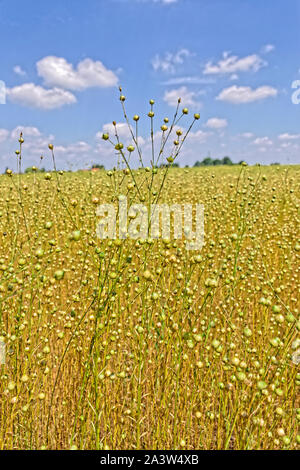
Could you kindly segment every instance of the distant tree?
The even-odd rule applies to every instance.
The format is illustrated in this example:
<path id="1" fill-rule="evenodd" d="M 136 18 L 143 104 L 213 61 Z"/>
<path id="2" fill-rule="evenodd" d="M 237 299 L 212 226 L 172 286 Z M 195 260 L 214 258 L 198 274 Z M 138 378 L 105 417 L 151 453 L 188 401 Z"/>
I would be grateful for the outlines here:
<path id="1" fill-rule="evenodd" d="M 45 172 L 45 168 L 40 168 L 40 169 L 33 166 L 34 167 L 27 167 L 24 172 L 25 174 L 26 172 L 26 174 L 35 172 L 38 173 L 42 172 L 43 173 Z"/>
<path id="2" fill-rule="evenodd" d="M 100 164 L 93 164 L 92 167 L 92 169 L 105 169 L 104 165 Z"/>
<path id="3" fill-rule="evenodd" d="M 28 174 L 26 173 L 32 173 L 33 171 L 32 167 L 27 167 L 24 172 L 24 173 Z"/>
<path id="4" fill-rule="evenodd" d="M 203 166 L 209 166 L 213 165 L 213 160 L 209 157 L 207 157 L 201 162 Z"/>
<path id="5" fill-rule="evenodd" d="M 220 159 L 213 159 L 209 156 L 205 158 L 200 162 L 201 161 L 196 161 L 194 165 L 194 167 L 209 166 L 228 165 L 234 165 L 234 164 L 230 158 L 231 157 L 225 156 L 224 158 Z M 238 164 L 242 164 L 243 163 L 242 161 Z"/>
<path id="6" fill-rule="evenodd" d="M 222 161 L 222 164 L 225 165 L 233 165 L 233 163 L 229 157 L 227 156 L 225 156 Z"/>
<path id="7" fill-rule="evenodd" d="M 272 163 L 270 164 L 271 166 L 280 165 L 280 163 L 274 162 L 276 163 Z"/>
<path id="8" fill-rule="evenodd" d="M 176 168 L 179 168 L 179 164 L 176 162 L 174 163 L 171 164 L 171 165 L 163 163 L 158 167 L 160 168 L 165 168 L 169 166 Z"/>

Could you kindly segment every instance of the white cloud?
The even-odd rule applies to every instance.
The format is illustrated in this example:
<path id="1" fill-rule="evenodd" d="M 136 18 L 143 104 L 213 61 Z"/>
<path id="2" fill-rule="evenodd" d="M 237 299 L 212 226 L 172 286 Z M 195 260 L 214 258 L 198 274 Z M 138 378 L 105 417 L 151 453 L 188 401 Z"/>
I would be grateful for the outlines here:
<path id="1" fill-rule="evenodd" d="M 238 72 L 242 72 L 251 71 L 256 72 L 263 66 L 268 64 L 256 54 L 249 55 L 240 59 L 238 56 L 230 56 L 228 52 L 223 52 L 223 59 L 219 60 L 215 65 L 210 61 L 205 65 L 204 74 L 235 74 Z"/>
<path id="2" fill-rule="evenodd" d="M 119 138 L 128 139 L 131 135 L 127 124 L 125 123 L 117 123 L 116 126 L 117 131 Z M 96 136 L 100 138 L 102 138 L 102 134 L 104 133 L 108 133 L 112 139 L 115 135 L 115 128 L 113 124 L 111 123 L 106 123 L 108 124 L 104 124 L 102 128 L 102 132 L 97 133 Z"/>
<path id="3" fill-rule="evenodd" d="M 266 135 L 265 137 L 257 138 L 252 142 L 256 145 L 263 146 L 269 146 L 273 145 L 273 143 Z"/>
<path id="4" fill-rule="evenodd" d="M 206 122 L 205 126 L 209 128 L 218 129 L 224 128 L 228 126 L 228 122 L 226 119 L 218 118 L 211 118 Z"/>
<path id="5" fill-rule="evenodd" d="M 271 52 L 275 49 L 275 46 L 271 44 L 267 44 L 262 47 L 261 51 L 263 54 L 267 54 Z"/>
<path id="6" fill-rule="evenodd" d="M 93 149 L 91 145 L 84 141 L 73 142 L 64 144 L 57 142 L 54 136 L 43 134 L 37 127 L 31 126 L 25 126 L 19 125 L 11 130 L 6 132 L 10 137 L 7 141 L 7 146 L 8 154 L 12 153 L 16 147 L 16 143 L 21 131 L 23 134 L 24 141 L 23 148 L 24 169 L 29 164 L 34 164 L 36 165 L 40 163 L 40 156 L 43 155 L 44 159 L 42 163 L 51 168 L 52 165 L 48 148 L 49 143 L 54 143 L 54 151 L 57 158 L 57 163 L 65 162 L 69 159 L 74 159 L 75 164 L 79 167 L 83 165 L 83 158 L 87 158 L 89 159 L 93 157 Z"/>
<path id="7" fill-rule="evenodd" d="M 181 98 L 181 105 L 186 106 L 193 106 L 197 105 L 200 106 L 200 102 L 198 104 L 196 99 L 198 94 L 196 92 L 190 91 L 184 86 L 182 86 L 182 87 L 168 91 L 166 91 L 163 98 L 166 103 L 170 106 L 176 107 L 178 103 L 178 98 Z"/>
<path id="8" fill-rule="evenodd" d="M 284 149 L 286 148 L 290 148 L 292 146 L 291 142 L 284 142 L 279 146 Z"/>
<path id="9" fill-rule="evenodd" d="M 75 155 L 80 154 L 84 154 L 89 151 L 90 151 L 91 147 L 89 144 L 84 141 L 80 141 L 72 144 L 66 145 L 59 145 L 55 146 L 55 153 L 59 155 L 60 154 Z"/>
<path id="10" fill-rule="evenodd" d="M 19 138 L 21 132 L 23 133 L 24 137 L 40 137 L 41 135 L 41 133 L 38 128 L 29 126 L 17 126 L 11 131 L 10 135 L 11 139 L 15 140 Z"/>
<path id="11" fill-rule="evenodd" d="M 117 123 L 116 126 L 117 131 L 119 139 L 123 140 L 126 144 L 132 143 L 132 137 L 129 129 L 127 123 Z M 102 137 L 103 133 L 108 133 L 111 139 L 115 141 L 115 128 L 113 124 L 111 123 L 105 123 L 107 124 L 103 124 L 102 131 L 96 133 L 96 140 L 101 141 L 102 141 Z M 139 145 L 143 145 L 145 141 L 144 140 L 140 135 L 138 138 Z"/>
<path id="12" fill-rule="evenodd" d="M 300 138 L 300 134 L 295 134 L 283 133 L 278 136 L 278 139 L 283 140 L 295 140 Z"/>
<path id="13" fill-rule="evenodd" d="M 12 154 L 15 150 L 17 146 L 19 137 L 21 132 L 23 133 L 24 142 L 23 147 L 23 158 L 28 164 L 28 159 L 40 157 L 41 155 L 46 153 L 48 148 L 48 144 L 54 140 L 54 135 L 45 135 L 36 127 L 32 126 L 28 126 L 18 125 L 13 129 L 6 132 L 7 138 L 5 143 L 6 149 L 8 154 Z"/>
<path id="14" fill-rule="evenodd" d="M 188 138 L 192 140 L 192 141 L 196 141 L 198 143 L 202 143 L 206 141 L 207 139 L 211 134 L 210 132 L 205 132 L 200 129 L 198 131 L 194 132 L 190 132 Z"/>
<path id="15" fill-rule="evenodd" d="M 163 58 L 162 58 L 157 54 L 151 61 L 153 69 L 156 71 L 160 70 L 167 73 L 174 73 L 176 69 L 176 66 L 183 64 L 185 59 L 191 56 L 193 54 L 189 50 L 185 48 L 181 48 L 175 53 L 166 52 Z"/>
<path id="16" fill-rule="evenodd" d="M 194 84 L 212 84 L 216 82 L 215 80 L 216 79 L 193 76 L 188 76 L 184 77 L 177 77 L 171 78 L 167 80 L 162 83 L 164 85 L 173 85 Z"/>
<path id="17" fill-rule="evenodd" d="M 254 137 L 254 134 L 250 132 L 245 132 L 241 134 L 240 133 L 241 137 L 248 139 Z"/>
<path id="18" fill-rule="evenodd" d="M 53 56 L 47 56 L 36 63 L 37 67 L 38 75 L 43 78 L 46 85 L 72 90 L 82 90 L 91 87 L 109 87 L 116 86 L 118 82 L 118 77 L 114 72 L 108 69 L 99 61 L 94 61 L 88 58 L 78 63 L 77 68 L 74 68 L 72 64 L 67 62 L 64 58 Z"/>
<path id="19" fill-rule="evenodd" d="M 0 129 L 0 143 L 1 143 L 7 140 L 9 133 L 9 131 L 5 129 Z"/>
<path id="20" fill-rule="evenodd" d="M 244 86 L 239 87 L 235 85 L 225 89 L 224 88 L 216 98 L 217 100 L 229 102 L 235 104 L 248 103 L 256 101 L 265 99 L 269 97 L 274 97 L 278 95 L 278 90 L 270 86 L 262 86 L 255 89 L 251 89 L 250 87 Z"/>
<path id="21" fill-rule="evenodd" d="M 38 86 L 32 83 L 27 83 L 7 90 L 8 98 L 13 102 L 25 106 L 42 109 L 49 110 L 62 107 L 62 106 L 75 103 L 77 101 L 75 96 L 71 93 L 65 90 L 59 89 L 61 88 L 46 89 L 40 86 Z"/>
<path id="22" fill-rule="evenodd" d="M 26 72 L 20 67 L 22 66 L 16 65 L 13 69 L 13 70 L 17 75 L 21 76 L 25 76 L 26 74 Z"/>

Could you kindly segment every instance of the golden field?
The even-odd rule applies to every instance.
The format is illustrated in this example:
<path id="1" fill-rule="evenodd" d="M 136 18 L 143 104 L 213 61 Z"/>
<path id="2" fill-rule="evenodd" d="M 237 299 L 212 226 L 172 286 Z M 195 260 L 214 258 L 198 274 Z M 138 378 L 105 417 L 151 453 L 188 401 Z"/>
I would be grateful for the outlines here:
<path id="1" fill-rule="evenodd" d="M 131 194 L 135 189 L 130 171 L 59 173 L 0 176 L 0 339 L 6 346 L 6 363 L 0 366 L 0 449 L 296 449 L 300 442 L 299 364 L 300 210 L 300 166 L 230 166 L 189 169 L 170 169 L 162 191 L 160 203 L 202 203 L 205 207 L 205 244 L 200 252 L 186 250 L 183 240 L 100 240 L 96 234 L 98 204 L 113 201 L 118 194 Z M 152 177 L 152 171 L 137 170 L 133 172 L 137 186 Z M 158 169 L 151 194 L 159 193 L 165 170 Z"/>

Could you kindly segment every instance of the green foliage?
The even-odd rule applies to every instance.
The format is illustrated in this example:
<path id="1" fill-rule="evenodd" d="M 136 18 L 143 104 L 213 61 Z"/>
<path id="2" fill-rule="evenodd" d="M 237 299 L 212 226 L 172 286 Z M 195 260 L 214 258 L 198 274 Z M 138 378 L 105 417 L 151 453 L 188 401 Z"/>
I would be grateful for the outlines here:
<path id="1" fill-rule="evenodd" d="M 181 166 L 177 163 L 173 163 L 171 166 L 174 168 L 178 168 Z M 163 164 L 160 165 L 159 168 L 165 168 L 169 166 L 169 165 L 163 163 Z"/>
<path id="2" fill-rule="evenodd" d="M 103 170 L 105 169 L 104 165 L 100 164 L 93 164 L 92 167 L 92 169 L 98 169 Z"/>
<path id="3" fill-rule="evenodd" d="M 25 174 L 32 173 L 43 173 L 45 172 L 45 168 L 39 168 L 41 169 L 34 167 L 27 167 L 24 172 Z"/>
<path id="4" fill-rule="evenodd" d="M 204 158 L 201 162 L 197 160 L 193 167 L 207 166 L 226 165 L 234 165 L 234 164 L 228 156 L 226 156 L 222 159 L 213 159 L 210 157 L 208 157 Z"/>

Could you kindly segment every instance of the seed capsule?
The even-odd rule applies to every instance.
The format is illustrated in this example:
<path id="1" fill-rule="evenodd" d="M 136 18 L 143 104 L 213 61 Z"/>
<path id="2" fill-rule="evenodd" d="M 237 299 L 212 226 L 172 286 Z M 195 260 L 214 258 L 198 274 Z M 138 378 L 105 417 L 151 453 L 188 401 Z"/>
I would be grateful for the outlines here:
<path id="1" fill-rule="evenodd" d="M 123 149 L 123 147 L 124 147 L 122 143 L 118 143 L 115 147 L 115 149 L 119 151 Z"/>

